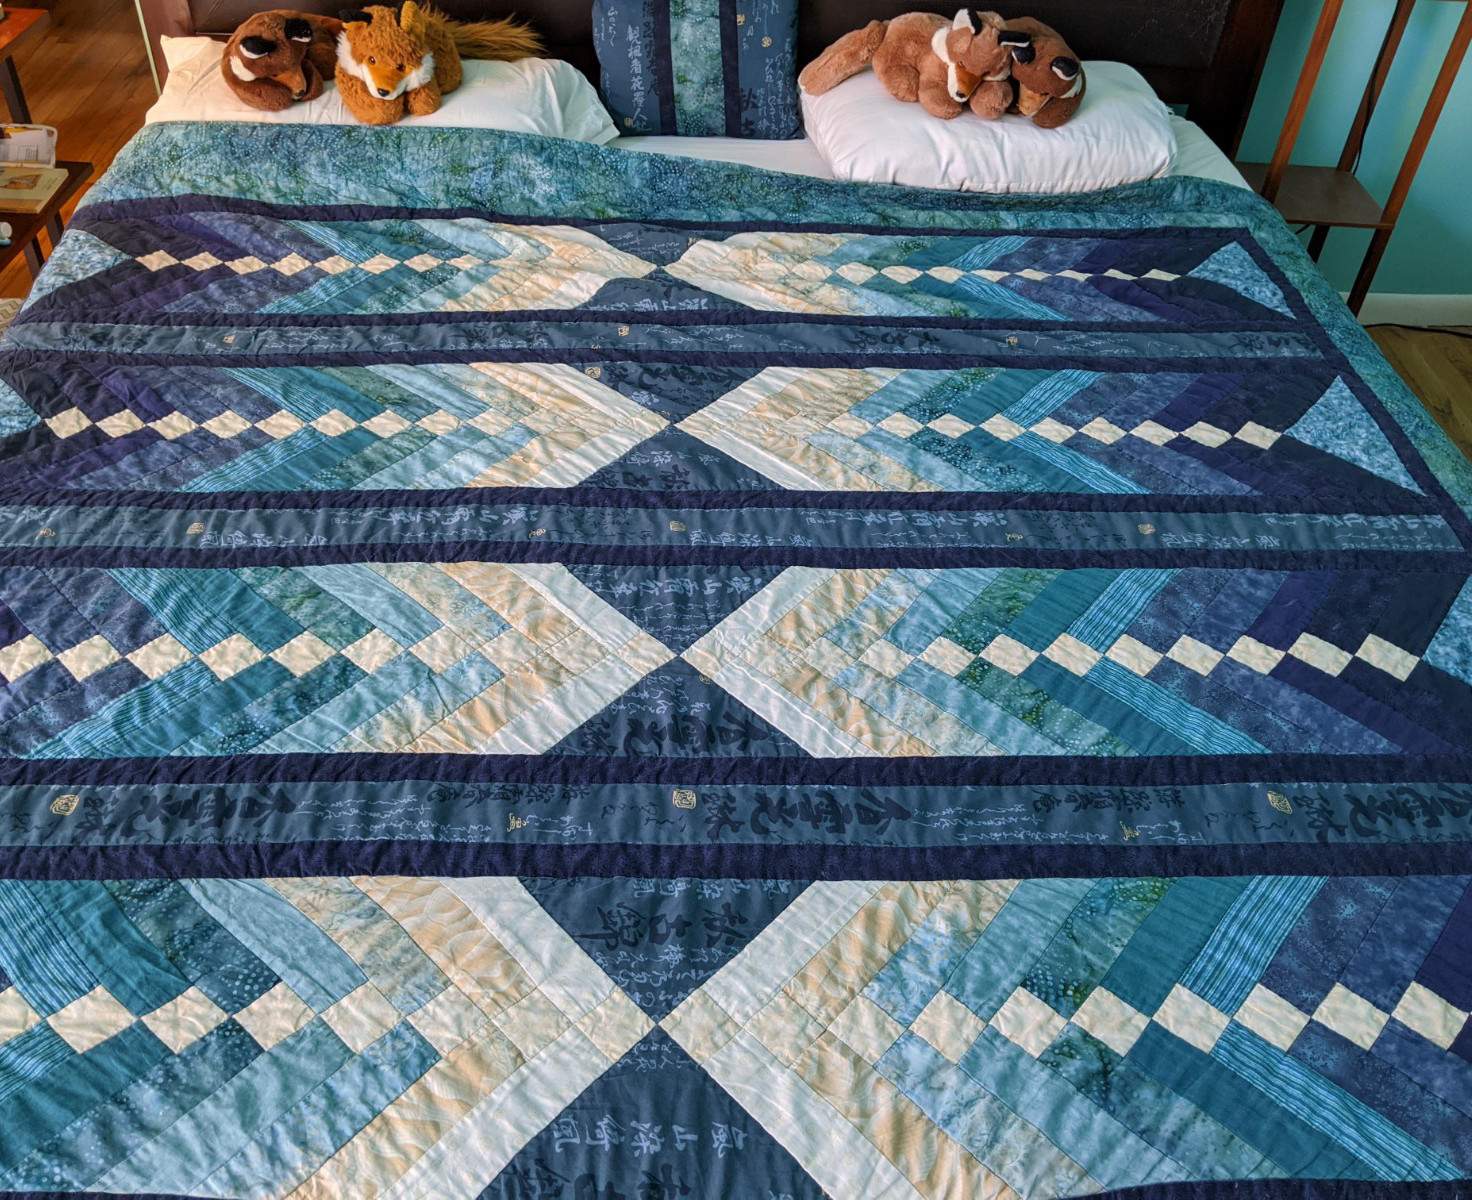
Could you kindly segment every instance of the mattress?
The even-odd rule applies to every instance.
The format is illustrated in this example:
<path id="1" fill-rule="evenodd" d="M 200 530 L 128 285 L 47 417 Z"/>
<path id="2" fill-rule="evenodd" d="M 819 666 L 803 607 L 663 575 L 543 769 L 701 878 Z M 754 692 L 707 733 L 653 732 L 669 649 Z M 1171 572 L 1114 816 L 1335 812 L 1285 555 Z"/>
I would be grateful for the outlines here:
<path id="1" fill-rule="evenodd" d="M 1472 1171 L 1472 897 L 1468 849 L 1472 810 L 1472 471 L 1378 354 L 1273 209 L 1241 187 L 1180 175 L 1092 196 L 995 199 L 878 187 L 499 132 L 168 123 L 142 131 L 87 196 L 0 350 L 0 1193 L 27 1196 L 584 1198 L 1327 1197 L 1457 1196 Z"/>

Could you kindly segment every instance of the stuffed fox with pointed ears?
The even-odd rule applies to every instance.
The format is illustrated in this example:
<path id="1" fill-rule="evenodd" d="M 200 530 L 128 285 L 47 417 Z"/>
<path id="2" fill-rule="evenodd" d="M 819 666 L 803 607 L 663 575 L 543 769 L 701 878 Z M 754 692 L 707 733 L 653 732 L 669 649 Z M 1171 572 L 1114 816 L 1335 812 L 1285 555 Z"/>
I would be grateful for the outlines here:
<path id="1" fill-rule="evenodd" d="M 968 108 L 988 120 L 1001 116 L 1013 99 L 1010 76 L 1014 54 L 1031 41 L 1030 34 L 1012 30 L 997 13 L 962 8 L 951 21 L 930 12 L 905 13 L 886 21 L 877 20 L 840 38 L 800 72 L 799 85 L 808 95 L 821 95 L 866 68 L 872 68 L 882 84 L 899 101 L 918 102 L 932 115 L 949 121 Z"/>
<path id="2" fill-rule="evenodd" d="M 461 58 L 511 60 L 538 55 L 543 47 L 535 33 L 513 19 L 468 23 L 453 21 L 431 8 L 408 0 L 398 9 L 380 6 L 342 12 L 343 27 L 337 46 L 336 82 L 346 108 L 361 122 L 373 125 L 393 124 L 406 115 L 427 115 L 439 109 L 442 97 L 460 86 L 463 75 Z"/>

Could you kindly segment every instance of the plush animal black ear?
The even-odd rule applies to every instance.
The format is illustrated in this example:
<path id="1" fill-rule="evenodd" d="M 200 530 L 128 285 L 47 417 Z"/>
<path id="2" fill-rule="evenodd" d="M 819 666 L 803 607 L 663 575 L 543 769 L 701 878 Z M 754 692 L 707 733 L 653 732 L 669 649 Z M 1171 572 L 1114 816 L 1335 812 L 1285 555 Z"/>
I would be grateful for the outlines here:
<path id="1" fill-rule="evenodd" d="M 273 52 L 276 48 L 276 42 L 259 36 L 248 36 L 240 42 L 239 47 L 243 55 L 251 59 L 263 57 Z"/>
<path id="2" fill-rule="evenodd" d="M 1078 60 L 1065 56 L 1058 56 L 1053 59 L 1050 65 L 1052 72 L 1064 81 L 1071 81 L 1078 77 L 1080 66 Z"/>
<path id="3" fill-rule="evenodd" d="M 299 42 L 310 42 L 313 37 L 312 27 L 309 22 L 301 18 L 290 18 L 285 21 L 284 26 L 285 35 L 289 40 Z"/>
<path id="4" fill-rule="evenodd" d="M 339 15 L 339 19 L 345 23 L 371 23 L 372 18 L 370 14 L 360 9 L 350 9 L 340 11 Z"/>
<path id="5" fill-rule="evenodd" d="M 978 35 L 982 32 L 983 24 L 979 12 L 973 8 L 969 8 L 965 10 L 969 26 L 973 35 Z"/>
<path id="6" fill-rule="evenodd" d="M 1032 36 L 1025 31 L 1005 30 L 999 34 L 999 43 L 1009 48 L 1015 62 L 1025 64 L 1032 62 L 1035 56 L 1035 50 L 1032 44 Z"/>

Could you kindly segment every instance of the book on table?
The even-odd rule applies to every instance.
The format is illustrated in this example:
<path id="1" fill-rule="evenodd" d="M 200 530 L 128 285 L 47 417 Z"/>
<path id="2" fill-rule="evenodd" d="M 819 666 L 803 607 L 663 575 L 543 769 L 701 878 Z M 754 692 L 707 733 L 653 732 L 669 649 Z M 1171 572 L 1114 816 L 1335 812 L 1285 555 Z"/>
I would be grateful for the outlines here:
<path id="1" fill-rule="evenodd" d="M 0 167 L 0 212 L 38 214 L 67 180 L 67 172 L 64 168 L 29 165 L 8 164 Z"/>

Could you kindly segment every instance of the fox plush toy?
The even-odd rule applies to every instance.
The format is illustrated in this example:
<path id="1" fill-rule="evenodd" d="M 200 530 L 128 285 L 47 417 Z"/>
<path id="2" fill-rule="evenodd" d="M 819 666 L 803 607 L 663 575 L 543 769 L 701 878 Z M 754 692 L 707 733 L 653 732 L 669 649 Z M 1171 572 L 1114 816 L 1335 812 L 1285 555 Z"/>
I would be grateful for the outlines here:
<path id="1" fill-rule="evenodd" d="M 470 23 L 453 21 L 429 7 L 407 0 L 399 9 L 380 6 L 342 12 L 343 27 L 337 43 L 336 82 L 345 107 L 361 122 L 373 125 L 393 124 L 405 116 L 429 115 L 440 107 L 442 96 L 459 88 L 463 76 L 461 57 L 510 60 L 539 55 L 541 43 L 530 29 L 510 19 Z"/>
<path id="2" fill-rule="evenodd" d="M 1030 42 L 1030 34 L 1014 30 L 996 13 L 962 8 L 952 21 L 928 12 L 906 13 L 886 21 L 877 20 L 839 39 L 800 73 L 799 86 L 810 95 L 821 95 L 869 66 L 893 97 L 906 102 L 918 102 L 932 115 L 949 121 L 967 109 L 990 120 L 1002 115 L 1014 98 L 1010 78 L 1013 56 Z"/>

